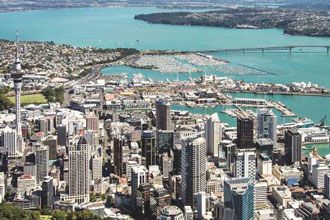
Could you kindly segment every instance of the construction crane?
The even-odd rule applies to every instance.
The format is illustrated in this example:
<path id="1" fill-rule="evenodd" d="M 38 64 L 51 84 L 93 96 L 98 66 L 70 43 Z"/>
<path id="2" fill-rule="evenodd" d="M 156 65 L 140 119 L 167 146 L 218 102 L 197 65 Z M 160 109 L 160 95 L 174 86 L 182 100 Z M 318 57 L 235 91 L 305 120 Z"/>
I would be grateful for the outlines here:
<path id="1" fill-rule="evenodd" d="M 327 115 L 325 115 L 320 121 L 319 125 L 322 127 L 325 125 L 325 121 L 327 117 Z"/>
<path id="2" fill-rule="evenodd" d="M 320 121 L 318 125 L 316 126 L 318 127 L 322 127 L 323 128 L 327 127 L 325 124 L 325 123 L 327 116 L 326 114 Z"/>

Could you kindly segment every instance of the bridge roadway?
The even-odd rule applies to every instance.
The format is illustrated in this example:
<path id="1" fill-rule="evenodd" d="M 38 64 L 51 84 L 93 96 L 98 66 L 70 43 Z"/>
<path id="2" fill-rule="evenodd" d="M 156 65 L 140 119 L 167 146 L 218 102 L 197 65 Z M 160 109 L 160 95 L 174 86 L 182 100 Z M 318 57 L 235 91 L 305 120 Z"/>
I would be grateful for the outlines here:
<path id="1" fill-rule="evenodd" d="M 195 52 L 205 53 L 220 52 L 244 52 L 242 53 L 249 52 L 261 52 L 263 53 L 267 51 L 287 51 L 290 53 L 291 53 L 293 49 L 297 48 L 301 49 L 310 48 L 322 48 L 326 49 L 326 53 L 329 54 L 330 50 L 330 45 L 291 45 L 287 46 L 283 46 L 263 47 L 246 48 L 226 49 L 216 49 L 212 50 L 196 51 Z"/>

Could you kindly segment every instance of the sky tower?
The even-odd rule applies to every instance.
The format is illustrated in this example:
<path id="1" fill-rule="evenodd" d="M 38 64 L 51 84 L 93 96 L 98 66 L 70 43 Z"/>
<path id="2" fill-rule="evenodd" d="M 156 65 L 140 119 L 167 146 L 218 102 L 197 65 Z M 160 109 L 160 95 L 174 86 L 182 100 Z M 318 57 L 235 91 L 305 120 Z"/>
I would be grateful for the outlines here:
<path id="1" fill-rule="evenodd" d="M 18 38 L 18 32 L 16 32 L 16 55 L 14 71 L 12 72 L 12 76 L 14 83 L 14 89 L 16 97 L 16 125 L 17 137 L 20 139 L 22 137 L 21 126 L 21 99 L 22 79 L 23 73 L 22 71 L 20 59 L 20 48 Z"/>

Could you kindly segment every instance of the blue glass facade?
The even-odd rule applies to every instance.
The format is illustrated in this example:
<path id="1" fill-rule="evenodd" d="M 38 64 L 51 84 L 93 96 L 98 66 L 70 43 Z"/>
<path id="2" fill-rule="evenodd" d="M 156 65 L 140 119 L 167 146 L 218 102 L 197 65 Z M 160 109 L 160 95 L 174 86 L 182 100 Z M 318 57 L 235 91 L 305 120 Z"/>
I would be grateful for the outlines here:
<path id="1" fill-rule="evenodd" d="M 224 196 L 225 208 L 232 210 L 233 217 L 232 215 L 231 219 L 240 220 L 250 220 L 254 218 L 254 196 L 255 192 L 253 179 L 247 178 L 233 178 L 225 180 L 224 191 Z"/>

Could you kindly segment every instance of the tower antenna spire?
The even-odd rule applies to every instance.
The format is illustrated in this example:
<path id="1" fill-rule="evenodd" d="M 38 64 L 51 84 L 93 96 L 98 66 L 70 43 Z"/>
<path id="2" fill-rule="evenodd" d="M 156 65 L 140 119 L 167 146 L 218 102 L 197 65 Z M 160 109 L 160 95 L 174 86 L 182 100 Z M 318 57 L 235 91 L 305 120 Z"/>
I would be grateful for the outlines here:
<path id="1" fill-rule="evenodd" d="M 19 37 L 18 31 L 16 28 L 16 58 L 19 58 L 19 41 L 18 37 Z"/>
<path id="2" fill-rule="evenodd" d="M 21 69 L 20 54 L 19 38 L 19 33 L 17 29 L 16 31 L 16 55 L 15 66 L 15 70 L 17 71 L 21 71 L 22 67 Z"/>

